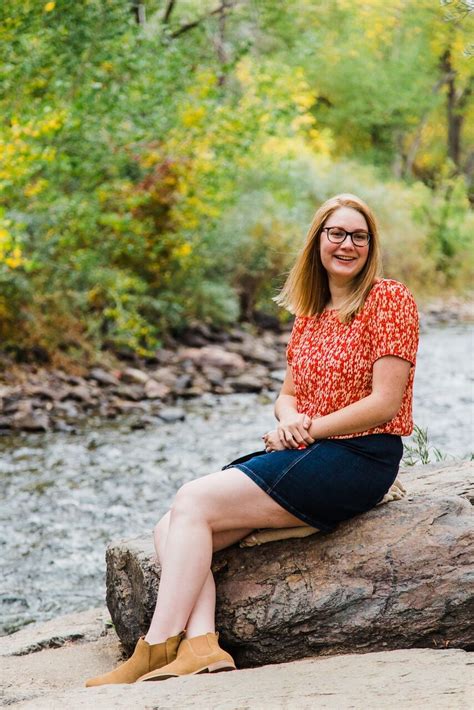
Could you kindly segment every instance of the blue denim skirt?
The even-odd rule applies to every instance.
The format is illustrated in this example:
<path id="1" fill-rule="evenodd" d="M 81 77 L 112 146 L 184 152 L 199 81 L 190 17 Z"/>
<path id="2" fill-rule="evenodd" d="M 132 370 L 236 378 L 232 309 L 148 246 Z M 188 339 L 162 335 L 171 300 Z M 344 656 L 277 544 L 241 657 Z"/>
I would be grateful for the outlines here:
<path id="1" fill-rule="evenodd" d="M 267 453 L 263 451 L 244 456 L 226 465 L 222 469 L 237 468 L 248 476 L 286 510 L 302 521 L 324 532 L 332 531 L 338 523 L 370 510 L 381 500 L 396 478 L 403 451 L 401 436 L 386 434 L 374 434 L 344 439 L 327 439 L 319 440 L 305 449 L 289 449 Z"/>

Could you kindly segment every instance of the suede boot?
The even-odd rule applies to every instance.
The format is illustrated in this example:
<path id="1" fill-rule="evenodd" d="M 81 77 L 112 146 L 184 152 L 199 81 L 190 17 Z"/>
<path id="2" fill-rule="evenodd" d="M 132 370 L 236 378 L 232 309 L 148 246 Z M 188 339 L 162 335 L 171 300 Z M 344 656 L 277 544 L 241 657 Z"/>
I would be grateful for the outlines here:
<path id="1" fill-rule="evenodd" d="M 176 660 L 158 669 L 145 674 L 139 678 L 138 682 L 147 681 L 164 680 L 168 678 L 191 674 L 236 670 L 235 664 L 231 656 L 221 648 L 218 643 L 219 633 L 209 633 L 189 639 L 183 639 L 178 649 Z"/>
<path id="2" fill-rule="evenodd" d="M 113 671 L 98 677 L 87 680 L 85 685 L 88 687 L 97 686 L 105 684 L 133 683 L 142 675 L 165 666 L 176 659 L 177 651 L 185 632 L 184 631 L 177 635 L 169 638 L 164 643 L 149 645 L 142 636 L 137 643 L 134 652 L 130 658 Z"/>

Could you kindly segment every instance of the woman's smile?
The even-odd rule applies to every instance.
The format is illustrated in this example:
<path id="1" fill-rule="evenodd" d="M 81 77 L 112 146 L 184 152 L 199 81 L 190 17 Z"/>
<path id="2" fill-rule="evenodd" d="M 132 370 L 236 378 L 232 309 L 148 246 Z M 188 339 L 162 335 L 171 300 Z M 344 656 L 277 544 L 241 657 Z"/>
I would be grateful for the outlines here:
<path id="1" fill-rule="evenodd" d="M 349 255 L 335 254 L 334 256 L 333 254 L 333 259 L 340 264 L 351 264 L 351 265 L 359 259 L 359 255 Z"/>

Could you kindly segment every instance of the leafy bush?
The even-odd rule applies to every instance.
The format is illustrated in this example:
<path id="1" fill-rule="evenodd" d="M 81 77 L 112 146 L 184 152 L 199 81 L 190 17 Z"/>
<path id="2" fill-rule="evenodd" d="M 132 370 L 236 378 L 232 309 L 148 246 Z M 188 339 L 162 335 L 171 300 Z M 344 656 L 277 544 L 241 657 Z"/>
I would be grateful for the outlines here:
<path id="1" fill-rule="evenodd" d="M 465 162 L 454 167 L 447 160 L 446 75 L 440 75 L 442 61 L 450 60 L 464 139 L 472 135 L 471 107 L 467 101 L 470 76 L 462 54 L 467 33 L 462 22 L 446 23 L 442 10 L 423 0 L 413 13 L 378 0 L 362 4 L 260 1 L 257 13 L 252 2 L 237 3 L 221 25 L 213 14 L 182 35 L 175 31 L 213 7 L 213 3 L 176 2 L 171 23 L 163 24 L 161 3 L 148 3 L 148 25 L 137 26 L 130 4 L 119 0 L 76 2 L 53 0 L 47 3 L 17 2 L 2 5 L 0 12 L 0 108 L 5 119 L 0 126 L 0 333 L 3 345 L 60 349 L 75 356 L 92 348 L 123 347 L 145 354 L 157 347 L 168 329 L 180 329 L 192 318 L 223 324 L 251 316 L 255 308 L 277 312 L 271 298 L 283 282 L 317 206 L 332 194 L 351 191 L 365 199 L 380 217 L 386 274 L 405 281 L 419 296 L 441 288 L 464 290 L 471 276 L 465 255 L 474 222 L 468 199 L 469 181 L 460 177 Z M 422 175 L 431 187 L 414 179 Z"/>

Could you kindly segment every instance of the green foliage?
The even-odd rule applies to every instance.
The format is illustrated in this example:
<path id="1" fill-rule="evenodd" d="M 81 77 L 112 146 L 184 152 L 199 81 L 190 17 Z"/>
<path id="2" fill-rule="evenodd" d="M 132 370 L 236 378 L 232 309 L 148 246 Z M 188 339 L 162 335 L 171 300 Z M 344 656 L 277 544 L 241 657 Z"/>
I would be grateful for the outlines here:
<path id="1" fill-rule="evenodd" d="M 424 251 L 430 262 L 434 266 L 433 287 L 452 287 L 460 277 L 467 283 L 470 269 L 472 274 L 473 263 L 469 257 L 472 253 L 472 236 L 474 223 L 472 215 L 469 215 L 469 204 L 464 176 L 454 176 L 446 170 L 440 176 L 439 182 L 434 189 L 427 194 L 420 207 L 416 210 L 414 215 L 418 220 L 419 224 L 426 229 L 427 237 Z"/>
<path id="2" fill-rule="evenodd" d="M 412 443 L 404 445 L 403 465 L 408 466 L 412 466 L 419 463 L 424 464 L 435 462 L 443 461 L 447 459 L 448 455 L 442 452 L 437 448 L 429 444 L 428 434 L 428 430 L 415 425 L 413 434 L 411 439 Z"/>
<path id="3" fill-rule="evenodd" d="M 402 0 L 354 2 L 244 0 L 231 8 L 224 18 L 209 14 L 215 6 L 212 0 L 177 2 L 166 26 L 163 22 L 164 3 L 146 2 L 147 25 L 137 25 L 130 3 L 119 0 L 89 0 L 85 3 L 14 1 L 0 8 L 0 108 L 4 119 L 0 128 L 0 333 L 3 344 L 40 345 L 49 348 L 121 347 L 145 354 L 157 347 L 168 329 L 178 329 L 194 318 L 225 324 L 252 315 L 253 308 L 274 309 L 272 299 L 303 240 L 315 207 L 332 194 L 351 190 L 367 200 L 380 216 L 387 275 L 402 279 L 418 293 L 441 286 L 462 291 L 470 277 L 465 254 L 474 222 L 468 201 L 473 176 L 466 150 L 456 165 L 448 161 L 447 79 L 441 65 L 449 55 L 462 148 L 473 138 L 474 116 L 469 90 L 472 75 L 465 52 L 471 13 L 446 19 L 444 9 L 426 0 L 409 7 Z M 180 34 L 181 29 L 196 19 L 196 26 Z"/>

